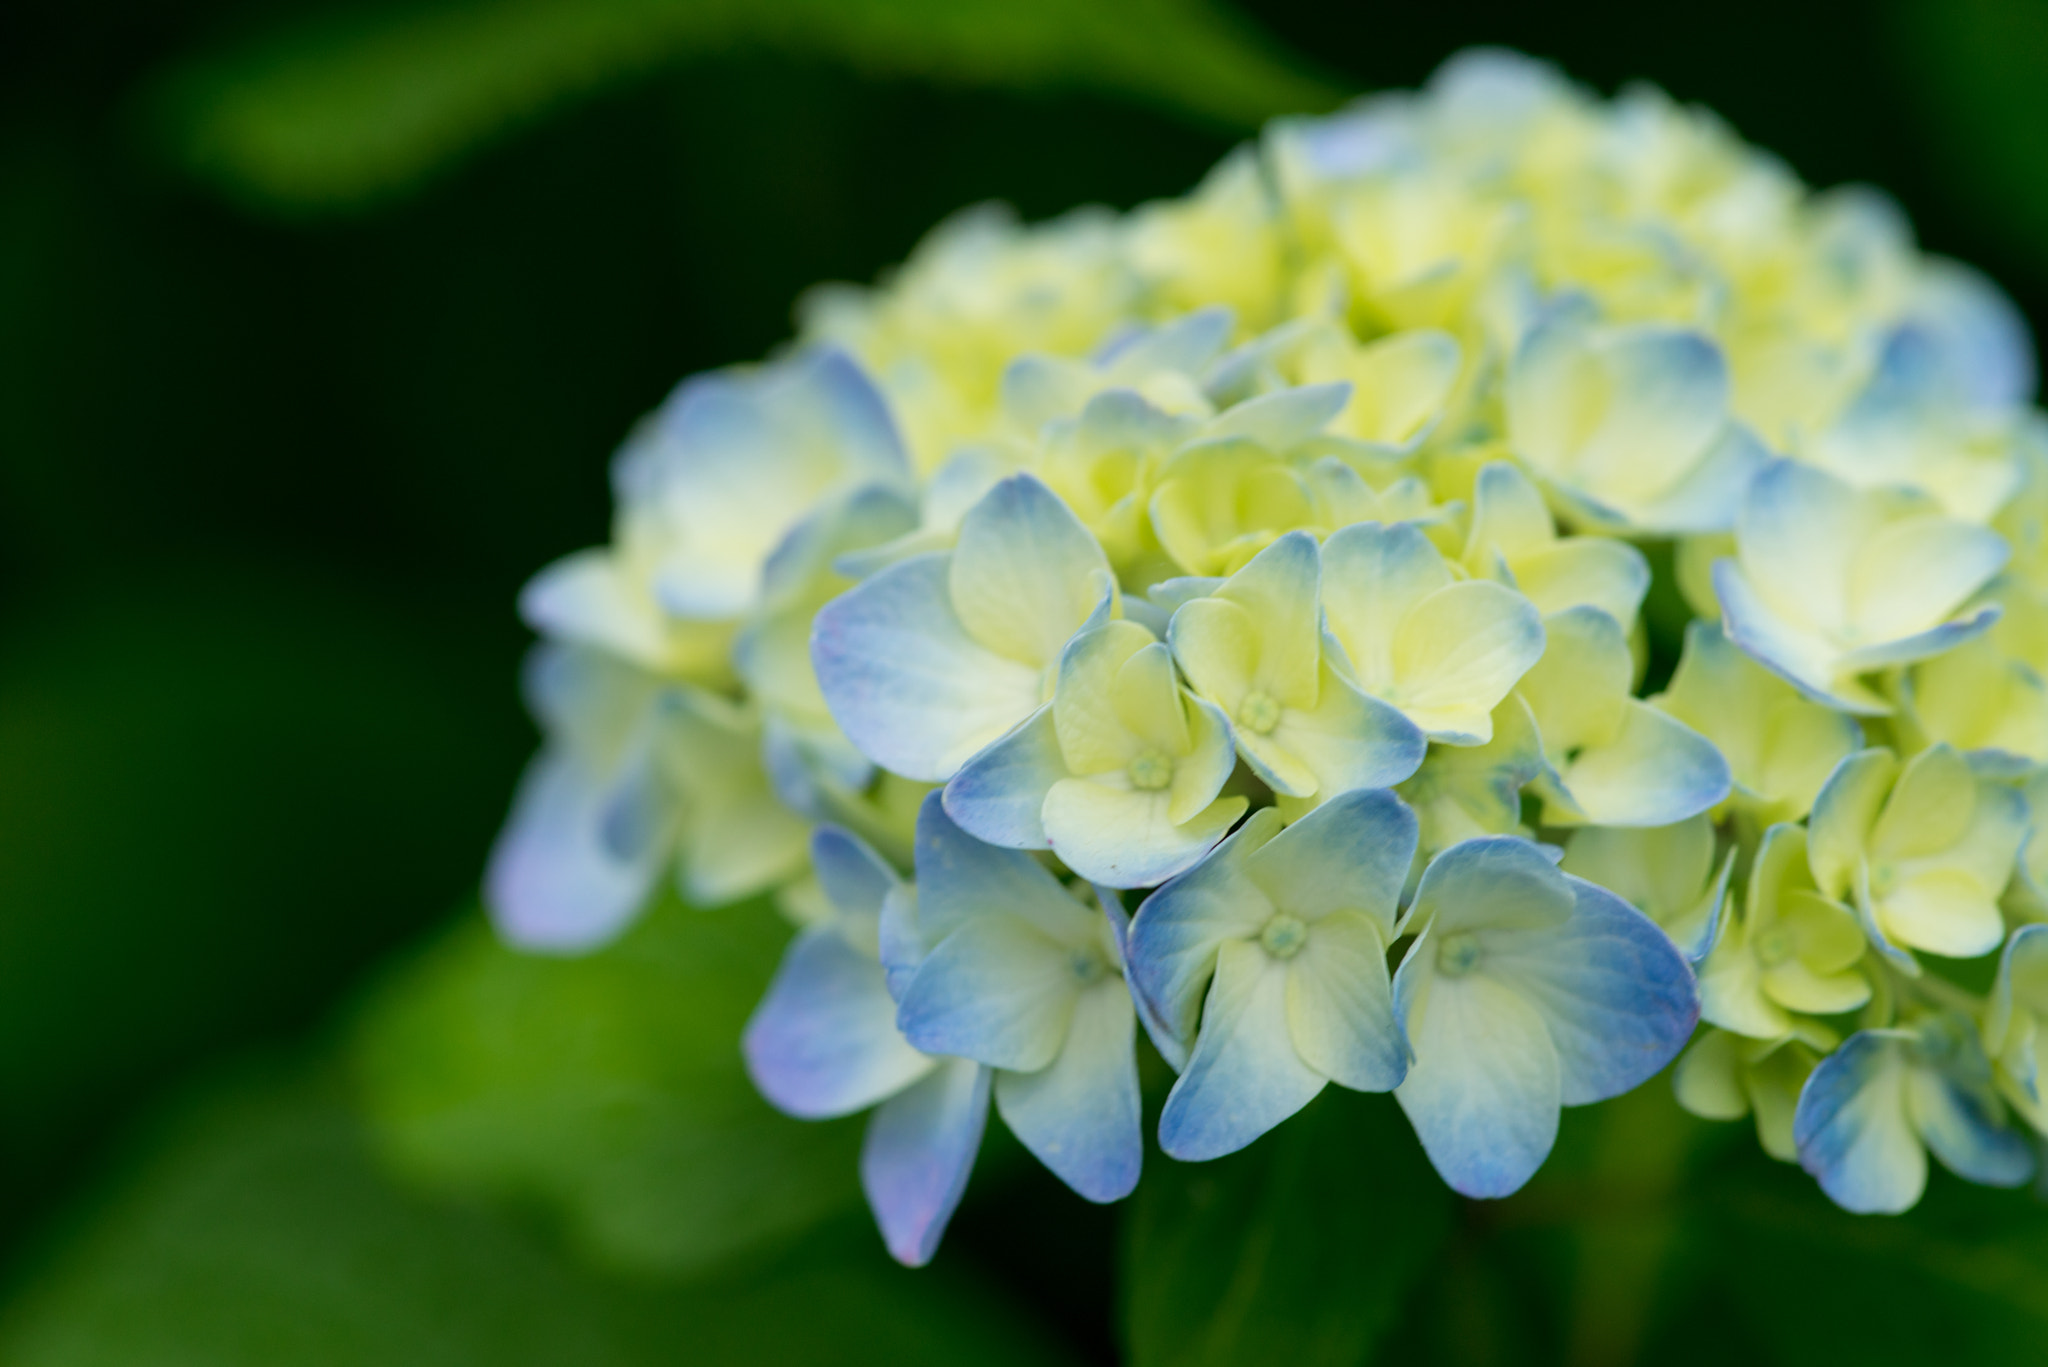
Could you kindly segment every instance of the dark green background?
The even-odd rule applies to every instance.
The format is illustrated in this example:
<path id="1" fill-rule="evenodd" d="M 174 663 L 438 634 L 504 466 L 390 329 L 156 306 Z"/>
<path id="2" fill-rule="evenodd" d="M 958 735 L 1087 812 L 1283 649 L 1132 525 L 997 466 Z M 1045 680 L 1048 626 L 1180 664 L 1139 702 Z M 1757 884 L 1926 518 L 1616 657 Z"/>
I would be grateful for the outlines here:
<path id="1" fill-rule="evenodd" d="M 814 280 L 871 278 L 952 208 L 1003 197 L 1034 218 L 1089 200 L 1124 206 L 1187 189 L 1233 137 L 1110 96 L 1020 94 L 862 77 L 832 63 L 746 55 L 694 61 L 564 108 L 402 199 L 359 213 L 309 218 L 242 207 L 176 169 L 148 96 L 171 63 L 293 18 L 285 5 L 16 1 L 0 9 L 0 1251 L 16 1283 L 91 1212 L 105 1174 L 126 1172 L 161 1101 L 250 1050 L 305 1050 L 372 966 L 464 902 L 533 736 L 515 697 L 517 587 L 542 563 L 607 535 L 607 455 L 630 422 L 688 371 L 757 355 L 788 334 L 791 300 Z M 2048 21 L 2035 5 L 1316 4 L 1284 1 L 1245 7 L 1271 35 L 1356 89 L 1414 85 L 1455 48 L 1488 40 L 1552 58 L 1604 91 L 1639 77 L 1712 107 L 1815 183 L 1874 181 L 1903 201 L 1927 245 L 1990 270 L 2037 321 L 2048 316 L 2047 218 L 2032 167 Z M 957 1242 L 1023 1288 L 1074 1346 L 1107 1355 L 1111 1218 L 1030 1185 L 969 1210 Z M 1486 1319 L 1460 1300 L 1431 1313 Z"/>

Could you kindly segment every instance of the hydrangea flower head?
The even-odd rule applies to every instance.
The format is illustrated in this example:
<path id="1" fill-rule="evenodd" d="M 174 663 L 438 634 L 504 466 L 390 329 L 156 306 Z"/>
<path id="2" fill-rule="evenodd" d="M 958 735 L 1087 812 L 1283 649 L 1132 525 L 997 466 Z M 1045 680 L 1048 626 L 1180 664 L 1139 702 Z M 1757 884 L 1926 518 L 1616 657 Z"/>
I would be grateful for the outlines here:
<path id="1" fill-rule="evenodd" d="M 764 364 L 687 380 L 631 437 L 616 463 L 614 540 L 543 570 L 520 604 L 540 636 L 527 682 L 544 739 L 490 863 L 485 896 L 505 937 L 536 952 L 581 953 L 620 933 L 666 876 L 699 904 L 777 892 L 802 922 L 741 1044 L 762 1095 L 804 1119 L 872 1110 L 860 1173 L 888 1247 L 908 1264 L 929 1260 L 963 1192 L 992 1107 L 1030 1153 L 1087 1200 L 1118 1200 L 1140 1180 L 1147 1072 L 1165 1153 L 1201 1162 L 1281 1127 L 1328 1084 L 1393 1094 L 1447 1184 L 1476 1199 L 1520 1190 L 1550 1153 L 1562 1108 L 1620 1094 L 1673 1062 L 1677 1102 L 1700 1117 L 1754 1120 L 1760 1143 L 1850 1210 L 1900 1210 L 1919 1197 L 1928 1153 L 1973 1181 L 2018 1183 L 2047 1124 L 2035 1059 L 2048 971 L 2048 455 L 2025 324 L 1981 276 L 1919 252 L 1897 206 L 1863 189 L 1814 194 L 1714 118 L 1643 88 L 1606 102 L 1526 57 L 1484 51 L 1454 58 L 1425 89 L 1274 126 L 1183 198 L 1029 225 L 986 205 L 947 221 L 880 285 L 814 292 L 794 347 Z"/>

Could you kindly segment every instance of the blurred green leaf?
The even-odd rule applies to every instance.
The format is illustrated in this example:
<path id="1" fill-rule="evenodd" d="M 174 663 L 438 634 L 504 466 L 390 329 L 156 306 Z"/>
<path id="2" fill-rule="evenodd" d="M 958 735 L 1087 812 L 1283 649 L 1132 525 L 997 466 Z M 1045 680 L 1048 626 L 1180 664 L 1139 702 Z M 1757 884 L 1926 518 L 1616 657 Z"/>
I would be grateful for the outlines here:
<path id="1" fill-rule="evenodd" d="M 365 1019 L 356 1056 L 377 1138 L 403 1171 L 435 1187 L 532 1199 L 558 1215 L 573 1240 L 598 1261 L 642 1272 L 696 1273 L 738 1253 L 768 1246 L 858 1203 L 857 1158 L 861 1120 L 806 1124 L 780 1115 L 761 1100 L 743 1071 L 738 1039 L 788 936 L 788 925 L 764 902 L 701 912 L 669 898 L 608 950 L 580 959 L 522 955 L 502 946 L 480 917 L 472 916 L 379 992 Z"/>
<path id="2" fill-rule="evenodd" d="M 1697 1205 L 1708 1234 L 1711 1260 L 1737 1310 L 1785 1367 L 1818 1362 L 1853 1362 L 1870 1366 L 1937 1363 L 2048 1363 L 2048 1209 L 2027 1193 L 1978 1187 L 1937 1172 L 1920 1206 L 1900 1217 L 1854 1216 L 1829 1205 L 1797 1169 L 1781 1168 L 1718 1184 Z"/>
<path id="3" fill-rule="evenodd" d="M 2043 81 L 2043 56 L 2048 53 L 2048 4 L 2041 0 L 1893 0 L 1893 28 L 1898 63 L 1920 95 L 1919 111 L 1940 134 L 1940 156 L 1930 159 L 1945 176 L 1945 188 L 1966 200 L 2047 271 L 2043 251 L 2048 235 L 2048 81 Z"/>
<path id="4" fill-rule="evenodd" d="M 492 658 L 476 659 L 464 630 L 379 606 L 373 594 L 284 573 L 200 574 L 155 567 L 20 612 L 0 662 L 0 1088 L 0 1208 L 46 1199 L 54 1171 L 77 1161 L 85 1135 L 128 1099 L 205 1051 L 259 1032 L 303 1028 L 367 961 L 427 923 L 476 878 L 477 850 L 502 810 L 505 760 L 525 729 L 503 684 L 498 707 L 477 704 L 496 670 Z"/>
<path id="5" fill-rule="evenodd" d="M 189 1110 L 158 1150 L 0 1317 L 0 1358 L 15 1367 L 567 1367 L 802 1363 L 809 1367 L 949 1367 L 964 1362 L 1023 1367 L 1058 1361 L 1034 1326 L 957 1269 L 912 1273 L 890 1265 L 868 1235 L 819 1239 L 742 1283 L 708 1285 L 688 1291 L 611 1282 L 566 1260 L 530 1230 L 489 1212 L 433 1203 L 386 1184 L 334 1087 L 295 1083 L 242 1088 Z"/>
<path id="6" fill-rule="evenodd" d="M 1131 1361 L 1137 1367 L 1229 1367 L 1234 1364 L 1286 1363 L 1296 1367 L 1360 1363 L 1392 1325 L 1410 1287 L 1440 1250 L 1449 1231 L 1454 1198 L 1430 1167 L 1390 1096 L 1364 1096 L 1333 1086 L 1299 1115 L 1240 1153 L 1203 1165 L 1155 1159 L 1132 1201 L 1124 1258 L 1123 1320 Z"/>
<path id="7" fill-rule="evenodd" d="M 163 92 L 173 143 L 185 163 L 241 196 L 284 208 L 343 208 L 404 190 L 479 143 L 570 99 L 681 60 L 748 47 L 839 60 L 871 73 L 1012 88 L 1074 87 L 1131 97 L 1225 129 L 1249 129 L 1273 114 L 1328 107 L 1343 93 L 1213 0 L 1129 0 L 1113 6 L 1087 0 L 570 0 L 446 0 L 422 7 L 371 12 L 292 30 L 234 53 L 197 61 L 172 75 Z"/>

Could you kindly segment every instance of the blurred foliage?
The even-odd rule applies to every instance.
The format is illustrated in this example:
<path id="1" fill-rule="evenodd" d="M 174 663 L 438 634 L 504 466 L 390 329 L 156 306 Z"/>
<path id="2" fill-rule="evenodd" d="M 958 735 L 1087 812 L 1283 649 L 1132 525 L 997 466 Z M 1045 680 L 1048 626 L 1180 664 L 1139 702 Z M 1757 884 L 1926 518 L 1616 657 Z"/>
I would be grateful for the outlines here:
<path id="1" fill-rule="evenodd" d="M 347 589 L 234 574 L 151 576 L 81 594 L 15 629 L 0 666 L 0 992 L 0 1208 L 12 1214 L 80 1156 L 81 1144 L 140 1082 L 258 1029 L 305 1028 L 373 953 L 411 924 L 404 907 L 423 888 L 461 889 L 474 864 L 449 848 L 451 833 L 486 839 L 499 802 L 486 788 L 513 717 L 475 705 L 491 681 L 459 667 L 466 629 L 381 612 Z"/>
<path id="2" fill-rule="evenodd" d="M 1332 1086 L 1300 1115 L 1237 1154 L 1206 1164 L 1180 1164 L 1156 1155 L 1128 1211 L 1122 1273 L 1125 1331 L 1133 1367 L 1215 1367 L 1264 1362 L 1336 1367 L 1366 1360 L 1445 1240 L 1455 1199 L 1434 1174 L 1390 1096 L 1363 1096 Z"/>
<path id="3" fill-rule="evenodd" d="M 2048 1362 L 2048 1212 L 2026 1194 L 1981 1188 L 1941 1174 L 1920 1206 L 1901 1218 L 1856 1217 L 1812 1199 L 1810 1182 L 1794 1169 L 1777 1169 L 1709 1179 L 1693 1198 L 1698 1238 L 1732 1305 L 1785 1364 L 1843 1360 L 1878 1367 L 1935 1362 L 2032 1363 Z"/>
<path id="4" fill-rule="evenodd" d="M 2048 274 L 2048 174 L 2044 174 L 2044 149 L 2048 149 L 2048 83 L 2043 80 L 2044 54 L 2048 54 L 2048 0 L 1893 0 L 1893 24 L 1901 51 L 1912 55 L 1906 69 L 1915 74 L 1913 107 L 1934 127 L 1944 155 L 1938 159 L 1947 189 L 1986 218 L 1987 226 L 2027 253 L 2029 266 L 2039 275 Z"/>
<path id="5" fill-rule="evenodd" d="M 433 1187 L 527 1198 L 544 1203 L 576 1243 L 600 1262 L 638 1272 L 689 1273 L 776 1241 L 860 1204 L 856 1173 L 860 1120 L 801 1125 L 774 1112 L 755 1092 L 742 1067 L 737 1040 L 790 931 L 764 901 L 701 912 L 668 897 L 619 942 L 588 958 L 552 959 L 519 954 L 501 945 L 480 916 L 470 918 L 383 987 L 366 1014 L 357 1056 L 369 1116 L 383 1147 L 402 1170 Z"/>
<path id="6" fill-rule="evenodd" d="M 971 1361 L 998 1367 L 1037 1367 L 1062 1360 L 1039 1330 L 990 1290 L 954 1268 L 917 1275 L 891 1265 L 862 1229 L 830 1231 L 742 1281 L 705 1284 L 684 1292 L 608 1280 L 567 1260 L 536 1232 L 499 1213 L 433 1202 L 393 1188 L 379 1172 L 337 1087 L 317 1080 L 246 1081 L 189 1105 L 95 1220 L 0 1319 L 0 1359 L 19 1367 L 353 1367 L 357 1364 L 432 1364 L 436 1367 L 653 1367 L 654 1363 L 939 1366 Z"/>
<path id="7" fill-rule="evenodd" d="M 876 75 L 912 75 L 967 85 L 1091 88 L 1156 104 L 1228 129 L 1247 131 L 1276 113 L 1329 107 L 1340 93 L 1208 0 L 1128 0 L 1114 7 L 1078 0 L 589 0 L 455 0 L 441 5 L 345 15 L 279 35 L 233 56 L 203 60 L 171 77 L 164 94 L 177 151 L 186 164 L 244 198 L 288 209 L 346 208 L 406 189 L 460 153 L 571 98 L 676 61 L 748 45 L 837 58 Z"/>

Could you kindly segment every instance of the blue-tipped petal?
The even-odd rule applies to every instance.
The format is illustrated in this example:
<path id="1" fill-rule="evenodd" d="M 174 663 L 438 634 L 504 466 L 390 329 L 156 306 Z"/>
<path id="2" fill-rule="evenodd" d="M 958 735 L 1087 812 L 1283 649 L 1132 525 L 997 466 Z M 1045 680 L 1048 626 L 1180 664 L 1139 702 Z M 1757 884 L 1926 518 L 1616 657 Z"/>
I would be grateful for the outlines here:
<path id="1" fill-rule="evenodd" d="M 1199 865 L 1160 887 L 1138 908 L 1129 932 L 1126 967 L 1135 992 L 1147 1005 L 1149 1018 L 1161 1024 L 1182 1051 L 1192 1047 L 1203 997 L 1214 969 L 1218 947 L 1227 940 L 1256 937 L 1275 908 L 1243 871 L 1244 856 L 1278 835 L 1284 822 L 1275 808 L 1257 811 Z"/>
<path id="2" fill-rule="evenodd" d="M 1290 1037 L 1298 1054 L 1313 1070 L 1354 1091 L 1388 1092 L 1401 1083 L 1408 1068 L 1409 1045 L 1395 1016 L 1387 964 L 1387 929 L 1378 918 L 1360 911 L 1341 910 L 1315 920 L 1305 942 L 1290 961 L 1286 997 Z"/>
<path id="3" fill-rule="evenodd" d="M 1715 595 L 1721 606 L 1723 633 L 1732 644 L 1811 700 L 1860 716 L 1883 715 L 1890 710 L 1884 700 L 1862 689 L 1850 694 L 1835 687 L 1835 666 L 1839 658 L 1817 650 L 1812 636 L 1799 632 L 1781 618 L 1752 587 L 1734 559 L 1720 559 L 1711 567 Z"/>
<path id="4" fill-rule="evenodd" d="M 1316 796 L 1327 797 L 1355 789 L 1388 788 L 1415 774 L 1428 750 L 1427 737 L 1400 710 L 1367 694 L 1335 671 L 1330 663 L 1334 652 L 1327 652 L 1319 670 L 1319 698 L 1313 710 L 1288 709 L 1270 738 L 1311 771 L 1317 780 Z M 1247 750 L 1255 769 L 1261 767 Z"/>
<path id="5" fill-rule="evenodd" d="M 1201 308 L 1154 328 L 1136 330 L 1110 341 L 1094 357 L 1098 366 L 1140 373 L 1159 370 L 1198 374 L 1226 347 L 1235 326 L 1235 314 L 1228 306 L 1215 305 Z"/>
<path id="6" fill-rule="evenodd" d="M 1042 702 L 1042 670 L 996 654 L 969 636 L 953 608 L 948 583 L 950 554 L 934 553 L 909 559 L 879 572 L 820 610 L 813 624 L 812 659 L 827 706 L 847 737 L 871 760 L 906 777 L 932 783 L 946 780 L 968 759 L 1031 715 Z"/>
<path id="7" fill-rule="evenodd" d="M 1302 1062 L 1293 1045 L 1286 1012 L 1287 968 L 1254 943 L 1234 941 L 1222 945 L 1202 1018 L 1201 1030 L 1187 1067 L 1170 1092 L 1160 1119 L 1159 1142 L 1169 1156 L 1187 1161 L 1209 1160 L 1239 1150 L 1301 1109 L 1321 1091 L 1327 1081 Z"/>
<path id="8" fill-rule="evenodd" d="M 1360 911 L 1380 923 L 1387 942 L 1393 938 L 1398 903 L 1418 842 L 1419 824 L 1413 811 L 1386 789 L 1358 789 L 1329 800 L 1244 859 L 1245 873 L 1264 890 L 1274 905 L 1301 919 L 1311 919 L 1342 910 Z"/>
<path id="9" fill-rule="evenodd" d="M 1746 427 L 1732 423 L 1689 474 L 1652 503 L 1637 510 L 1634 519 L 1639 526 L 1668 534 L 1686 534 L 1725 531 L 1733 526 L 1749 481 L 1771 458 L 1771 453 Z"/>
<path id="10" fill-rule="evenodd" d="M 1317 433 L 1347 405 L 1353 388 L 1349 381 L 1295 386 L 1243 401 L 1219 415 L 1204 434 L 1205 438 L 1242 437 L 1252 441 L 1270 452 L 1284 455 Z"/>
<path id="11" fill-rule="evenodd" d="M 1052 705 L 1046 704 L 1020 726 L 966 762 L 946 785 L 944 800 L 947 812 L 963 830 L 986 843 L 1019 849 L 1051 847 L 1041 814 L 1051 787 L 1068 776 L 1054 724 Z"/>
<path id="12" fill-rule="evenodd" d="M 1406 929 L 1436 928 L 1440 933 L 1465 930 L 1484 931 L 1524 929 L 1540 933 L 1554 931 L 1566 925 L 1576 910 L 1576 895 L 1569 879 L 1555 867 L 1555 860 L 1535 843 L 1513 836 L 1482 836 L 1459 842 L 1439 853 L 1424 871 L 1404 923 Z"/>
<path id="13" fill-rule="evenodd" d="M 1559 776 L 1583 819 L 1600 826 L 1651 827 L 1671 825 L 1712 808 L 1727 797 L 1733 784 L 1728 763 L 1712 742 L 1669 715 L 1633 698 L 1624 701 L 1621 728 L 1611 741 L 1586 748 L 1563 766 Z"/>
<path id="14" fill-rule="evenodd" d="M 966 515 L 948 568 L 949 600 L 967 634 L 1002 657 L 1041 669 L 1057 663 L 1067 642 L 1093 615 L 1104 596 L 1105 578 L 1113 585 L 1107 558 L 1098 542 L 1062 500 L 1033 475 L 1021 474 L 1000 481 Z"/>
<path id="15" fill-rule="evenodd" d="M 1178 825 L 1170 817 L 1170 795 L 1165 792 L 1146 792 L 1091 779 L 1063 779 L 1049 792 L 1044 809 L 1045 828 L 1053 850 L 1077 875 L 1109 887 L 1130 888 L 1154 886 L 1194 866 L 1227 832 L 1247 806 L 1243 797 L 1216 801 Z"/>
<path id="16" fill-rule="evenodd" d="M 1801 1164 L 1837 1204 L 1855 1213 L 1899 1213 L 1916 1204 L 1924 1188 L 1927 1170 L 1926 1152 L 1908 1117 L 1905 1095 L 1908 1068 L 1903 1049 L 1910 1036 L 1899 1030 L 1866 1030 L 1858 1032 L 1820 1063 L 1803 1087 L 1794 1116 L 1794 1138 Z"/>
<path id="17" fill-rule="evenodd" d="M 789 946 L 765 997 L 750 1019 L 741 1040 L 748 1072 L 765 1098 L 787 1114 L 810 1120 L 850 1114 L 898 1093 L 930 1071 L 934 1061 L 912 1047 L 895 1028 L 896 1006 L 886 987 L 879 964 L 850 945 L 837 927 L 823 924 L 806 930 Z"/>
<path id="18" fill-rule="evenodd" d="M 2031 402 L 2036 386 L 2036 355 L 2030 331 L 2023 315 L 1999 288 L 1975 269 L 1954 261 L 1931 257 L 1922 262 L 1908 328 L 1922 338 L 1931 363 L 1931 380 L 1968 405 L 1992 408 Z"/>
<path id="19" fill-rule="evenodd" d="M 592 549 L 572 554 L 544 568 L 521 589 L 517 605 L 521 619 L 535 631 L 557 641 L 571 641 L 603 649 L 650 668 L 661 667 L 670 651 L 667 628 L 657 607 L 645 592 L 637 592 L 620 571 L 611 550 Z"/>
<path id="20" fill-rule="evenodd" d="M 1481 972 L 1450 979 L 1432 970 L 1438 936 L 1433 930 L 1418 937 L 1395 979 L 1396 1015 L 1403 1022 L 1416 1058 L 1395 1094 L 1436 1170 L 1452 1188 L 1471 1198 L 1504 1197 L 1521 1188 L 1542 1164 L 1556 1140 L 1560 1100 L 1559 1057 L 1539 1012 L 1512 988 Z"/>
<path id="21" fill-rule="evenodd" d="M 1699 1008 L 1693 972 L 1685 957 L 1657 925 L 1612 892 L 1567 874 L 1575 899 L 1571 918 L 1561 927 L 1529 931 L 1498 930 L 1486 936 L 1485 971 L 1508 983 L 1540 1013 L 1557 1051 L 1559 1098 L 1564 1105 L 1585 1104 L 1628 1092 L 1661 1069 L 1683 1049 L 1697 1021 Z"/>
<path id="22" fill-rule="evenodd" d="M 1131 998 L 1120 978 L 1107 978 L 1084 990 L 1076 1001 L 1070 1029 L 1059 1055 L 1044 1069 L 1031 1073 L 999 1071 L 994 1084 L 996 1108 L 1017 1138 L 1070 1187 L 1089 1201 L 1110 1202 L 1128 1195 L 1137 1184 L 1142 1158 L 1140 1099 L 1134 1049 L 1134 1013 Z"/>
<path id="23" fill-rule="evenodd" d="M 2003 615 L 2003 607 L 1991 603 L 1966 617 L 1950 621 L 1911 636 L 1847 652 L 1840 657 L 1840 666 L 1847 672 L 1864 673 L 1896 665 L 1918 662 L 1942 654 L 1990 629 Z"/>
<path id="24" fill-rule="evenodd" d="M 964 1059 L 942 1060 L 925 1079 L 878 1107 L 868 1126 L 859 1163 L 863 1188 L 892 1257 L 915 1268 L 929 1262 L 965 1190 L 986 1126 L 991 1078 L 988 1069 Z"/>
<path id="25" fill-rule="evenodd" d="M 665 840 L 650 838 L 624 842 L 616 839 L 619 792 L 596 783 L 570 758 L 544 750 L 529 766 L 514 801 L 512 813 L 492 850 L 485 876 L 485 903 L 500 934 L 510 943 L 535 952 L 579 953 L 612 940 L 641 908 L 672 848 Z"/>

